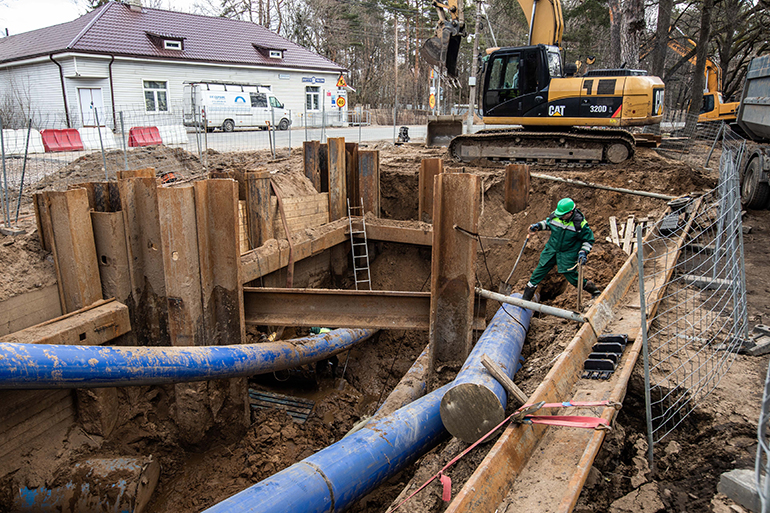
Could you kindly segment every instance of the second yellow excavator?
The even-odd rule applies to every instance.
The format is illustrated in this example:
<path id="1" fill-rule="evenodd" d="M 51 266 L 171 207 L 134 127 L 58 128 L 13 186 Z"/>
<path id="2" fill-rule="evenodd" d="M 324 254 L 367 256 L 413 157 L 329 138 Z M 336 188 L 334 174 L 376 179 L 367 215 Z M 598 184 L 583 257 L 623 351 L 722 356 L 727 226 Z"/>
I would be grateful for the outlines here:
<path id="1" fill-rule="evenodd" d="M 485 61 L 481 104 L 484 122 L 488 125 L 522 125 L 521 129 L 483 130 L 474 134 L 458 135 L 449 144 L 450 153 L 457 159 L 467 161 L 481 158 L 516 161 L 608 163 L 619 163 L 631 157 L 635 150 L 635 138 L 625 127 L 655 124 L 662 120 L 664 97 L 664 84 L 660 78 L 647 75 L 646 71 L 627 69 L 593 70 L 580 77 L 575 76 L 577 68 L 574 64 L 563 65 L 560 48 L 563 29 L 563 21 L 560 0 L 518 0 L 529 22 L 529 42 L 527 46 L 490 49 Z M 430 63 L 452 76 L 457 74 L 457 59 L 460 40 L 465 36 L 462 0 L 449 0 L 446 4 L 436 1 L 432 2 L 440 15 L 436 35 L 423 46 L 422 55 Z"/>

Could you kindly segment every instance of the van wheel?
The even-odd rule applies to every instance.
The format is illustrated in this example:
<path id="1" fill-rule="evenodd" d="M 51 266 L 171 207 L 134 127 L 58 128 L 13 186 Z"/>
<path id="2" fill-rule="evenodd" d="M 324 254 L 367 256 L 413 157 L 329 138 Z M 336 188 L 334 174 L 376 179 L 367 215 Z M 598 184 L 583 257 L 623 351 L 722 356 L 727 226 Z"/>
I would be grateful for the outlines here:
<path id="1" fill-rule="evenodd" d="M 281 130 L 286 130 L 288 129 L 290 124 L 289 122 L 290 121 L 285 118 L 284 118 L 279 122 L 278 129 Z"/>
<path id="2" fill-rule="evenodd" d="M 223 131 L 226 132 L 231 132 L 234 130 L 235 126 L 233 121 L 229 119 L 225 120 L 222 126 Z"/>

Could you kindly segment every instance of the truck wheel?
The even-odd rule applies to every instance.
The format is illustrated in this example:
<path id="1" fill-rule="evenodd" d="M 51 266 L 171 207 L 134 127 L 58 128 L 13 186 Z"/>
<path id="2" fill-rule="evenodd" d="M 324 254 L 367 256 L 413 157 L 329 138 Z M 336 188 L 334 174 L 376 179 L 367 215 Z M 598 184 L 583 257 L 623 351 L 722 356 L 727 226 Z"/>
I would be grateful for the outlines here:
<path id="1" fill-rule="evenodd" d="M 235 126 L 233 121 L 229 119 L 225 120 L 222 126 L 223 131 L 226 132 L 231 132 L 234 130 Z"/>
<path id="2" fill-rule="evenodd" d="M 759 167 L 759 159 L 753 158 L 745 168 L 741 189 L 741 196 L 743 207 L 751 209 L 760 209 L 766 207 L 770 194 L 770 185 L 766 182 L 761 182 L 762 173 Z"/>
<path id="3" fill-rule="evenodd" d="M 281 130 L 286 130 L 288 129 L 290 124 L 288 119 L 284 118 L 279 122 L 278 129 Z"/>

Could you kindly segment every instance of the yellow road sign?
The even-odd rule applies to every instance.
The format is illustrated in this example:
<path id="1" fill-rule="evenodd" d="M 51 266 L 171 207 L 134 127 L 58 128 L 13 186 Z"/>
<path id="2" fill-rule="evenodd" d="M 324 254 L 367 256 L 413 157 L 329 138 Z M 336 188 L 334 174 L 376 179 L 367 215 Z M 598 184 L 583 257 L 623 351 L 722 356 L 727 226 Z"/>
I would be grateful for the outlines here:
<path id="1" fill-rule="evenodd" d="M 344 107 L 346 102 L 344 97 L 340 96 L 338 96 L 336 101 L 336 105 L 340 108 Z"/>
<path id="2" fill-rule="evenodd" d="M 430 94 L 429 99 L 429 105 L 431 109 L 435 108 L 436 103 L 435 94 Z"/>
<path id="3" fill-rule="evenodd" d="M 337 87 L 347 87 L 347 84 L 343 76 L 344 75 L 340 75 L 336 84 Z"/>

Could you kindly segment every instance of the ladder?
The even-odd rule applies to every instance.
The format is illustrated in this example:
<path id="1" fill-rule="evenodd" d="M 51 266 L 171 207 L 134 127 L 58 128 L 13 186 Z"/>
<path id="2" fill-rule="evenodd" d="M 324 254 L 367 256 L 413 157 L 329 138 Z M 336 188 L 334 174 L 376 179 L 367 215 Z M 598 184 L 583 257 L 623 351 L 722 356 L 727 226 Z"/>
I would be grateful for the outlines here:
<path id="1" fill-rule="evenodd" d="M 357 291 L 365 287 L 358 284 L 366 284 L 371 291 L 371 282 L 369 264 L 368 245 L 367 241 L 363 199 L 360 206 L 351 207 L 349 198 L 347 202 L 349 226 L 355 285 Z M 354 217 L 356 217 L 356 222 L 360 219 L 360 229 L 354 229 Z"/>

